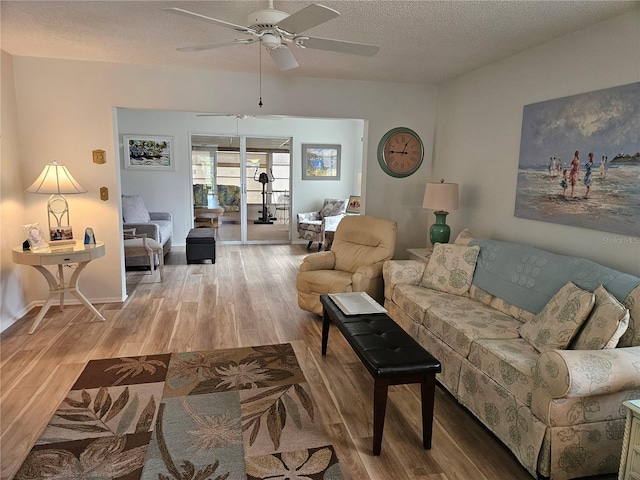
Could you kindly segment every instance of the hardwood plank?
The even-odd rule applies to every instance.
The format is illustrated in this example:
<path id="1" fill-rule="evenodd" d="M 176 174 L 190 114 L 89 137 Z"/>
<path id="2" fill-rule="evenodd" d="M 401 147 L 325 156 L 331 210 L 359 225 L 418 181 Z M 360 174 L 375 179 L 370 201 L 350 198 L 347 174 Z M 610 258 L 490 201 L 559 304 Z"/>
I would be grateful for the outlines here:
<path id="1" fill-rule="evenodd" d="M 320 355 L 321 318 L 298 308 L 295 284 L 300 262 L 309 253 L 304 245 L 217 245 L 217 264 L 206 263 L 187 265 L 184 248 L 176 247 L 165 257 L 164 282 L 141 272 L 128 272 L 127 277 L 127 301 L 97 306 L 107 320 L 98 323 L 87 310 L 79 306 L 67 306 L 62 313 L 55 305 L 32 336 L 27 333 L 40 308 L 35 308 L 0 335 L 0 438 L 1 478 L 12 478 L 46 423 L 88 360 L 159 353 L 230 348 L 241 346 L 291 342 L 347 478 L 355 480 L 411 479 L 416 480 L 522 480 L 531 478 L 506 448 L 442 388 L 436 388 L 435 416 L 432 449 L 426 452 L 422 447 L 419 389 L 415 386 L 399 386 L 390 388 L 381 457 L 372 456 L 372 407 L 373 381 L 340 333 L 332 326 L 327 357 Z M 611 475 L 589 479 L 608 480 L 616 477 Z"/>

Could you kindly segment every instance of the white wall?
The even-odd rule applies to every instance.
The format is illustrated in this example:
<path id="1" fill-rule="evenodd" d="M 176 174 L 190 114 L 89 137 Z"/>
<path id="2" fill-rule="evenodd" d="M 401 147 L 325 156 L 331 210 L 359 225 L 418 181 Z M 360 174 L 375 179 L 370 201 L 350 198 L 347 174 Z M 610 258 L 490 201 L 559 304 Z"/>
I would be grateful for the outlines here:
<path id="1" fill-rule="evenodd" d="M 22 177 L 22 171 L 19 153 L 19 136 L 17 118 L 17 108 L 13 75 L 13 64 L 11 56 L 2 51 L 0 73 L 2 86 L 0 98 L 1 113 L 0 122 L 0 279 L 0 331 L 5 329 L 13 318 L 22 316 L 27 310 L 27 304 L 32 303 L 35 297 L 32 292 L 23 288 L 27 267 L 16 266 L 12 261 L 11 248 L 22 243 L 24 237 L 21 225 L 25 223 L 24 206 L 24 191 Z"/>
<path id="2" fill-rule="evenodd" d="M 640 238 L 631 237 L 563 225 L 516 218 L 514 213 L 523 105 L 640 81 L 640 9 L 537 47 L 439 86 L 433 170 L 433 178 L 441 177 L 460 184 L 461 208 L 447 217 L 454 236 L 466 226 L 479 235 L 511 241 L 524 242 L 559 253 L 583 256 L 608 266 L 640 276 Z"/>
<path id="3" fill-rule="evenodd" d="M 234 135 L 293 138 L 292 155 L 292 213 L 318 210 L 323 198 L 345 198 L 358 193 L 357 173 L 362 169 L 362 140 L 364 121 L 349 119 L 278 118 L 274 119 L 254 118 L 240 119 L 225 117 L 202 117 L 193 112 L 117 109 L 117 120 L 120 142 L 126 134 L 173 136 L 176 161 L 176 171 L 148 171 L 126 170 L 121 162 L 121 178 L 122 194 L 139 194 L 150 211 L 168 211 L 174 215 L 174 245 L 184 245 L 193 215 L 191 204 L 191 176 L 189 134 Z M 341 144 L 341 173 L 339 181 L 302 181 L 301 147 L 302 143 Z M 296 242 L 295 222 L 291 222 L 292 238 Z M 124 145 L 120 144 L 120 154 L 124 156 Z"/>
<path id="4" fill-rule="evenodd" d="M 286 115 L 300 117 L 354 118 L 367 120 L 369 129 L 364 147 L 366 179 L 367 214 L 396 219 L 399 225 L 397 254 L 404 255 L 407 247 L 426 244 L 426 212 L 419 207 L 430 170 L 436 102 L 436 88 L 432 86 L 268 76 L 262 78 L 263 109 L 257 107 L 257 75 L 184 69 L 23 57 L 13 57 L 16 92 L 16 116 L 22 137 L 18 147 L 23 171 L 19 190 L 23 192 L 40 172 L 44 164 L 54 159 L 66 164 L 78 181 L 88 190 L 87 194 L 70 197 L 71 223 L 78 234 L 88 225 L 93 226 L 98 239 L 106 243 L 106 256 L 90 263 L 80 279 L 81 287 L 90 300 L 98 302 L 120 300 L 124 291 L 123 260 L 120 244 L 118 139 L 114 116 L 115 108 Z M 393 179 L 382 171 L 376 160 L 377 143 L 387 130 L 398 126 L 407 126 L 421 135 L 427 151 L 423 165 L 414 175 L 405 179 Z M 20 222 L 36 221 L 46 224 L 46 196 L 26 194 Z M 29 295 L 42 301 L 47 297 L 46 284 L 35 270 L 28 272 Z M 106 150 L 107 164 L 92 164 L 91 152 L 95 149 Z M 109 187 L 110 197 L 105 203 L 99 199 L 99 187 Z M 15 228 L 16 221 L 7 222 L 2 218 L 3 227 Z"/>

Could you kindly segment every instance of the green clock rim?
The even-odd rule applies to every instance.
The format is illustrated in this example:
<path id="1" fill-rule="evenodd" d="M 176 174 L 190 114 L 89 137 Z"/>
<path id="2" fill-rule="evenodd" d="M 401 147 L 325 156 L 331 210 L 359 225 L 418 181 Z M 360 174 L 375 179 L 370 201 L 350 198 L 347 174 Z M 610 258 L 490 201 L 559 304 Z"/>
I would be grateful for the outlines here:
<path id="1" fill-rule="evenodd" d="M 417 171 L 423 162 L 424 156 L 424 145 L 419 135 L 414 131 L 406 127 L 395 127 L 387 132 L 381 139 L 378 145 L 377 153 L 378 161 L 384 172 L 391 176 L 398 178 L 408 177 Z M 397 133 L 407 133 L 414 136 L 418 141 L 420 145 L 420 159 L 417 165 L 412 170 L 405 172 L 395 172 L 389 168 L 385 161 L 384 154 L 384 145 L 390 137 Z"/>

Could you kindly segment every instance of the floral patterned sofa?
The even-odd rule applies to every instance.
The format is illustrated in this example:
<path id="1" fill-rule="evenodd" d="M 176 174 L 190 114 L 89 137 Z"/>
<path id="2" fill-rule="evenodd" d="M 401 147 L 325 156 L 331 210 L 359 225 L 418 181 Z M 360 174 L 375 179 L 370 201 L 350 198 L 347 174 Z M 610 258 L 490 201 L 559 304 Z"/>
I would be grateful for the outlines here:
<path id="1" fill-rule="evenodd" d="M 524 245 L 475 238 L 465 230 L 453 244 L 436 245 L 428 263 L 414 260 L 389 260 L 384 264 L 385 304 L 390 316 L 442 363 L 442 373 L 437 377 L 440 383 L 502 441 L 533 476 L 566 479 L 615 472 L 619 466 L 625 422 L 624 400 L 640 398 L 640 278 L 607 268 L 585 259 L 555 254 Z"/>

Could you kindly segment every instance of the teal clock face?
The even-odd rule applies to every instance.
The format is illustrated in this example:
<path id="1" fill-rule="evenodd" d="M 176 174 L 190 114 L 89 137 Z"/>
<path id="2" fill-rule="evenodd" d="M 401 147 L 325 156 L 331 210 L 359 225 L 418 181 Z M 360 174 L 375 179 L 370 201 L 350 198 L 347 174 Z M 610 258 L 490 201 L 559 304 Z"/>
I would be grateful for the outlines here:
<path id="1" fill-rule="evenodd" d="M 423 160 L 424 154 L 424 146 L 419 136 L 413 131 L 404 127 L 399 127 L 391 130 L 384 135 L 380 141 L 378 147 L 378 160 L 382 169 L 388 174 L 395 177 L 406 177 L 414 173 L 420 166 Z"/>

